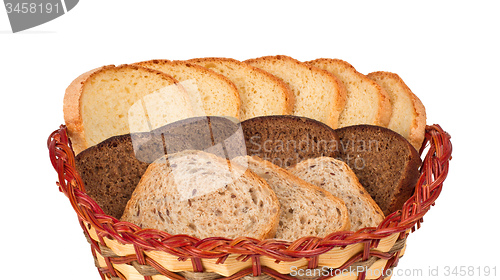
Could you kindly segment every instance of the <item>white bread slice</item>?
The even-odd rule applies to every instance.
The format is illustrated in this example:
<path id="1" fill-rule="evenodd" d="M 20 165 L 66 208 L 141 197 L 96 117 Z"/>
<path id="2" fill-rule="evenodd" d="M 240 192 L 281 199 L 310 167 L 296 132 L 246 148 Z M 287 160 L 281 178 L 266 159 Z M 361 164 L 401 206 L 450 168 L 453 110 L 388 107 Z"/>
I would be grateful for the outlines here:
<path id="1" fill-rule="evenodd" d="M 383 89 L 383 88 L 364 75 L 360 73 L 351 65 L 343 60 L 337 59 L 320 58 L 316 60 L 305 62 L 309 64 L 325 70 L 335 75 L 345 86 L 347 94 L 346 104 L 339 121 L 339 127 L 361 124 L 368 124 L 386 127 L 388 125 L 392 111 L 388 94 Z"/>
<path id="2" fill-rule="evenodd" d="M 230 58 L 222 58 L 212 57 L 210 58 L 200 58 L 188 60 L 187 62 L 199 65 L 214 71 L 229 78 L 236 86 L 239 92 L 241 101 L 240 114 L 240 121 L 260 116 L 273 115 L 291 115 L 294 103 L 293 94 L 288 87 L 283 81 L 267 72 L 243 62 Z"/>
<path id="3" fill-rule="evenodd" d="M 92 70 L 81 75 L 72 82 L 66 90 L 63 109 L 65 122 L 76 155 L 88 147 L 92 146 L 112 136 L 130 133 L 128 113 L 131 107 L 143 98 L 151 94 L 167 89 L 171 90 L 171 96 L 181 97 L 186 94 L 182 87 L 176 85 L 177 80 L 167 74 L 154 70 L 134 65 L 122 65 L 118 66 L 110 65 Z M 166 110 L 176 116 L 174 121 L 182 116 L 191 117 L 187 105 L 177 101 L 176 106 L 170 106 L 157 112 L 156 116 L 150 111 L 150 117 L 158 120 L 162 118 Z"/>
<path id="4" fill-rule="evenodd" d="M 296 177 L 286 170 L 275 165 L 256 156 L 241 156 L 233 159 L 233 161 L 242 165 L 247 165 L 250 170 L 266 180 L 277 196 L 281 206 L 279 223 L 276 238 L 286 240 L 295 240 L 301 237 L 310 236 L 324 237 L 329 234 L 338 231 L 349 230 L 350 223 L 349 222 L 347 209 L 343 201 L 335 197 L 328 192 L 314 185 L 308 183 Z"/>
<path id="5" fill-rule="evenodd" d="M 260 239 L 271 238 L 275 235 L 279 216 L 279 203 L 274 193 L 265 181 L 246 169 L 214 155 L 199 151 L 184 151 L 161 158 L 150 165 L 141 179 L 126 207 L 121 220 L 131 222 L 143 228 L 159 229 L 171 234 L 188 234 L 199 238 L 216 237 L 236 238 L 245 236 Z"/>
<path id="6" fill-rule="evenodd" d="M 418 151 L 422 144 L 425 135 L 426 117 L 426 112 L 424 106 L 418 97 L 417 97 L 397 74 L 388 72 L 379 71 L 377 72 L 369 73 L 367 76 L 384 88 L 389 95 L 392 107 L 392 116 L 388 125 L 388 128 L 399 133 L 409 141 L 416 149 Z"/>
<path id="7" fill-rule="evenodd" d="M 302 161 L 288 169 L 292 174 L 307 182 L 315 185 L 324 189 L 345 202 L 349 214 L 350 224 L 350 230 L 355 231 L 367 227 L 377 227 L 385 218 L 382 211 L 369 194 L 359 182 L 356 176 L 346 163 L 336 159 L 328 157 L 319 157 Z"/>
<path id="8" fill-rule="evenodd" d="M 315 67 L 301 62 L 288 56 L 279 55 L 277 56 L 267 56 L 244 61 L 251 65 L 262 69 L 282 79 L 290 88 L 294 94 L 295 102 L 293 110 L 293 115 L 311 118 L 322 122 L 335 129 L 338 125 L 339 116 L 344 108 L 346 95 L 345 90 L 342 85 L 335 76 L 325 71 Z"/>
<path id="9" fill-rule="evenodd" d="M 183 84 L 192 100 L 196 103 L 201 102 L 203 109 L 203 113 L 198 115 L 219 116 L 226 116 L 233 117 L 238 119 L 241 103 L 239 94 L 235 85 L 226 77 L 201 66 L 183 61 L 157 60 L 152 60 L 135 63 L 134 64 L 160 71 L 170 75 L 181 82 L 194 81 L 193 88 Z"/>

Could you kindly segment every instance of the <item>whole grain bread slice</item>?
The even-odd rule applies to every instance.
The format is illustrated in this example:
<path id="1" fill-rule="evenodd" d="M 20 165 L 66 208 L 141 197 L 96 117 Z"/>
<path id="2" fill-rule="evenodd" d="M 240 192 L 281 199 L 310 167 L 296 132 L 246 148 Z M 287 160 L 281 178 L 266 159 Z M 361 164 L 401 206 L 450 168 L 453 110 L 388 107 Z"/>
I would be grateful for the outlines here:
<path id="1" fill-rule="evenodd" d="M 162 230 L 172 234 L 188 234 L 199 238 L 216 237 L 222 237 L 233 238 L 246 236 L 261 239 L 269 238 L 275 236 L 279 215 L 279 203 L 273 191 L 265 181 L 251 172 L 224 159 L 211 154 L 199 151 L 182 151 L 162 158 L 151 164 L 142 178 L 127 205 L 121 219 L 138 225 L 144 228 L 152 228 Z"/>
<path id="2" fill-rule="evenodd" d="M 259 116 L 274 115 L 287 115 L 292 114 L 294 102 L 294 98 L 293 94 L 285 83 L 280 79 L 267 72 L 243 62 L 231 58 L 213 57 L 207 58 L 200 58 L 188 60 L 187 62 L 199 65 L 225 76 L 235 84 L 238 89 L 241 101 L 240 116 L 241 121 Z"/>
<path id="3" fill-rule="evenodd" d="M 382 126 L 386 127 L 388 125 L 392 111 L 389 96 L 382 87 L 364 75 L 360 73 L 350 64 L 342 60 L 338 59 L 322 58 L 306 62 L 307 64 L 315 66 L 331 73 L 337 77 L 344 85 L 346 89 L 346 102 L 345 107 L 339 119 L 339 127 L 361 124 L 368 124 Z"/>
<path id="4" fill-rule="evenodd" d="M 232 157 L 246 154 L 243 136 L 239 124 L 225 118 L 211 116 L 213 117 L 198 117 L 182 120 L 162 127 L 147 133 L 138 133 L 115 136 L 85 150 L 76 156 L 75 162 L 78 173 L 82 179 L 87 193 L 100 206 L 104 213 L 119 219 L 122 215 L 126 205 L 133 192 L 150 163 L 165 155 L 188 150 L 197 150 L 206 151 L 224 157 L 228 154 Z"/>
<path id="5" fill-rule="evenodd" d="M 420 100 L 410 89 L 404 82 L 399 75 L 389 72 L 379 71 L 370 73 L 367 76 L 382 86 L 389 95 L 392 108 L 392 115 L 389 123 L 387 127 L 397 132 L 407 139 L 417 150 L 420 150 L 425 135 L 426 117 L 425 107 Z"/>
<path id="6" fill-rule="evenodd" d="M 403 205 L 413 193 L 415 186 L 420 174 L 419 169 L 421 162 L 419 154 L 411 144 L 403 137 L 399 134 L 389 129 L 377 126 L 367 125 L 357 125 L 341 128 L 336 130 L 340 140 L 340 159 L 348 164 L 350 168 L 354 171 L 359 181 L 372 197 L 386 215 L 398 210 L 401 210 Z"/>
<path id="7" fill-rule="evenodd" d="M 239 118 L 241 102 L 237 87 L 226 77 L 215 72 L 198 65 L 184 61 L 156 60 L 150 60 L 148 61 L 138 62 L 134 64 L 160 71 L 172 76 L 181 82 L 188 92 L 190 98 L 197 115 L 220 116 L 226 116 Z M 186 82 L 193 82 L 193 84 L 183 84 Z M 199 108 L 201 105 L 202 109 Z"/>
<path id="8" fill-rule="evenodd" d="M 295 240 L 301 237 L 310 236 L 324 237 L 329 234 L 338 231 L 349 230 L 350 224 L 347 209 L 343 201 L 325 190 L 301 180 L 286 170 L 279 167 L 269 162 L 256 157 L 245 156 L 235 158 L 234 162 L 247 166 L 253 172 L 264 179 L 270 186 L 276 194 L 281 205 L 279 223 L 276 235 L 276 239 L 291 240 Z"/>
<path id="9" fill-rule="evenodd" d="M 290 116 L 266 116 L 249 119 L 241 123 L 246 144 L 247 155 L 258 156 L 263 159 L 281 167 L 286 168 L 306 159 L 324 156 L 336 158 L 339 154 L 338 148 L 338 137 L 333 129 L 327 125 L 313 119 L 288 115 Z"/>
<path id="10" fill-rule="evenodd" d="M 344 108 L 346 100 L 346 93 L 343 86 L 336 77 L 328 72 L 304 63 L 290 57 L 282 55 L 275 56 L 266 56 L 244 61 L 251 65 L 262 69 L 270 73 L 283 80 L 289 87 L 294 94 L 295 104 L 293 108 L 293 115 L 311 118 L 322 122 L 333 128 L 337 128 L 340 114 Z"/>
<path id="11" fill-rule="evenodd" d="M 364 188 L 359 182 L 355 174 L 347 164 L 337 159 L 325 157 L 316 158 L 305 160 L 288 169 L 292 174 L 309 183 L 315 185 L 324 189 L 345 202 L 349 214 L 350 226 L 350 230 L 355 231 L 367 227 L 377 227 L 385 218 L 383 212 Z"/>
<path id="12" fill-rule="evenodd" d="M 122 65 L 118 66 L 110 65 L 92 70 L 81 75 L 72 82 L 65 91 L 63 112 L 68 133 L 73 145 L 74 152 L 78 154 L 83 150 L 100 142 L 112 136 L 122 135 L 130 132 L 128 114 L 131 107 L 146 96 L 162 90 L 169 89 L 170 96 L 181 97 L 186 94 L 183 88 L 176 85 L 177 81 L 172 77 L 162 72 L 134 65 Z M 169 106 L 158 111 L 158 115 L 170 110 L 173 115 L 183 111 L 182 115 L 188 117 L 192 116 L 186 105 L 176 101 L 175 107 Z M 150 112 L 152 118 L 154 113 Z"/>

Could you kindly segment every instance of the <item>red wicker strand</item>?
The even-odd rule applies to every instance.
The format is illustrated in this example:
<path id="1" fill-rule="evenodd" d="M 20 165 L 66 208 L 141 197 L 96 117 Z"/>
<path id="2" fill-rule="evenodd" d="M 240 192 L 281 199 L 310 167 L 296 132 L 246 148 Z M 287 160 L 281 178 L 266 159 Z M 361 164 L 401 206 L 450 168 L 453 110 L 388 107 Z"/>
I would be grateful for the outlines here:
<path id="1" fill-rule="evenodd" d="M 67 196 L 85 232 L 88 232 L 83 222 L 87 223 L 97 232 L 100 239 L 105 237 L 116 240 L 121 243 L 134 245 L 139 256 L 137 261 L 141 264 L 148 264 L 156 268 L 160 273 L 176 279 L 184 279 L 176 274 L 167 271 L 151 259 L 144 256 L 144 251 L 157 250 L 176 256 L 183 261 L 192 260 L 195 271 L 202 271 L 200 259 L 217 259 L 217 263 L 223 263 L 230 254 L 240 255 L 239 260 L 254 259 L 254 266 L 226 279 L 235 279 L 247 275 L 265 273 L 279 279 L 291 279 L 289 275 L 282 275 L 271 269 L 260 266 L 257 256 L 266 256 L 279 261 L 294 261 L 301 258 L 308 258 L 310 268 L 317 266 L 317 257 L 336 247 L 343 247 L 357 243 L 366 243 L 365 249 L 362 253 L 346 263 L 346 267 L 356 261 L 367 259 L 375 254 L 370 248 L 376 247 L 381 239 L 395 233 L 400 233 L 400 238 L 405 238 L 407 230 L 415 230 L 420 227 L 423 217 L 435 202 L 442 189 L 443 183 L 447 175 L 452 149 L 449 135 L 438 125 L 427 126 L 424 142 L 420 151 L 421 155 L 427 150 L 420 170 L 421 175 L 417 183 L 414 195 L 406 202 L 401 210 L 391 214 L 376 228 L 367 228 L 354 232 L 335 232 L 323 238 L 313 237 L 304 237 L 292 242 L 279 240 L 260 240 L 244 237 L 233 239 L 217 237 L 202 239 L 184 235 L 171 235 L 165 232 L 153 229 L 143 229 L 131 223 L 119 221 L 115 218 L 105 215 L 101 208 L 86 194 L 83 182 L 75 168 L 75 157 L 64 125 L 50 135 L 47 142 L 51 164 L 57 172 L 59 190 Z M 397 262 L 399 251 L 394 254 L 381 256 L 389 260 L 386 269 L 391 267 Z M 121 277 L 111 269 L 99 269 L 102 278 L 104 274 Z M 95 257 L 94 250 L 100 252 L 94 243 L 92 250 Z M 358 279 L 364 278 L 364 274 L 360 274 Z M 107 264 L 111 258 L 105 258 Z"/>

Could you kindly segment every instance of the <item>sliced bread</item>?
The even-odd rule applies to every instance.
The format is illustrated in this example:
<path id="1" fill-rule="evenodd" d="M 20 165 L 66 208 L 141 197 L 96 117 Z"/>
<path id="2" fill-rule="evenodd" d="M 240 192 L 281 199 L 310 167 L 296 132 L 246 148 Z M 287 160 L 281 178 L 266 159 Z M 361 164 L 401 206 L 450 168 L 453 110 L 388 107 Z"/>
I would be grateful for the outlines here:
<path id="1" fill-rule="evenodd" d="M 238 118 L 241 104 L 239 93 L 235 85 L 226 77 L 201 66 L 183 61 L 157 60 L 151 60 L 136 63 L 134 64 L 160 71 L 172 76 L 181 82 L 188 92 L 191 101 L 194 105 L 197 115 L 220 116 L 226 116 Z M 202 109 L 198 108 L 200 105 Z"/>
<path id="2" fill-rule="evenodd" d="M 164 157 L 151 164 L 142 178 L 128 203 L 121 220 L 134 223 L 144 228 L 152 228 L 162 230 L 172 234 L 188 234 L 199 238 L 216 237 L 234 238 L 244 236 L 262 239 L 273 237 L 277 229 L 279 214 L 279 203 L 273 191 L 265 181 L 246 169 L 214 155 L 198 151 L 185 151 Z"/>
<path id="3" fill-rule="evenodd" d="M 83 181 L 87 194 L 96 201 L 105 213 L 119 219 L 123 213 L 126 204 L 150 163 L 165 155 L 186 150 L 200 150 L 223 156 L 227 153 L 233 156 L 245 155 L 244 142 L 240 126 L 230 120 L 220 117 L 197 117 L 179 121 L 154 130 L 150 133 L 138 133 L 115 136 L 85 150 L 77 155 L 75 161 L 77 171 Z"/>
<path id="4" fill-rule="evenodd" d="M 118 66 L 110 65 L 95 69 L 83 74 L 74 80 L 68 87 L 65 94 L 63 111 L 68 133 L 73 145 L 74 152 L 77 154 L 88 147 L 92 146 L 112 136 L 125 134 L 130 132 L 128 115 L 131 107 L 146 96 L 168 88 L 172 96 L 181 96 L 185 94 L 182 88 L 175 85 L 177 81 L 172 77 L 162 72 L 134 65 L 122 65 Z M 188 112 L 184 111 L 186 104 L 177 103 L 175 107 L 167 106 L 157 114 L 170 110 L 175 114 L 179 113 L 188 117 L 193 116 Z M 159 115 L 156 119 L 162 119 Z"/>
<path id="5" fill-rule="evenodd" d="M 247 120 L 241 123 L 242 128 L 246 144 L 247 154 L 253 156 L 258 156 L 263 159 L 281 167 L 286 168 L 306 159 L 322 156 L 333 157 L 338 157 L 338 137 L 333 129 L 327 125 L 318 121 L 304 117 L 290 116 L 265 116 Z"/>
<path id="6" fill-rule="evenodd" d="M 305 160 L 288 169 L 292 174 L 309 183 L 315 185 L 324 189 L 345 202 L 349 215 L 351 231 L 356 231 L 362 228 L 369 227 L 377 227 L 385 218 L 383 212 L 364 188 L 359 182 L 355 174 L 347 164 L 337 159 L 325 157 L 316 158 Z"/>
<path id="7" fill-rule="evenodd" d="M 125 207 L 141 177 L 144 173 L 149 165 L 149 163 L 138 160 L 135 155 L 130 134 L 127 135 L 115 136 L 108 139 L 79 153 L 76 157 L 75 161 L 76 169 L 84 184 L 86 192 L 101 208 L 105 214 L 119 219 L 121 216 Z"/>
<path id="8" fill-rule="evenodd" d="M 291 115 L 294 103 L 294 98 L 293 94 L 285 83 L 280 79 L 267 72 L 243 62 L 229 58 L 200 58 L 188 60 L 187 62 L 199 65 L 214 71 L 229 78 L 237 87 L 241 99 L 240 116 L 241 121 L 258 116 L 275 115 Z"/>
<path id="9" fill-rule="evenodd" d="M 279 223 L 276 235 L 276 239 L 291 240 L 295 240 L 301 237 L 310 236 L 324 237 L 329 234 L 338 231 L 348 230 L 350 226 L 347 209 L 344 202 L 323 189 L 308 183 L 296 177 L 286 170 L 279 167 L 257 157 L 244 156 L 246 157 L 236 157 L 233 161 L 242 165 L 247 165 L 250 170 L 266 180 L 276 194 L 281 205 Z"/>
<path id="10" fill-rule="evenodd" d="M 246 155 L 246 150 L 243 133 L 239 122 L 224 117 L 212 116 L 205 116 L 201 117 L 195 117 L 182 120 L 151 131 L 147 139 L 142 136 L 144 134 L 131 134 L 136 156 L 139 160 L 151 163 L 161 156 L 178 152 L 185 150 L 199 150 L 211 153 L 215 155 L 229 159 L 236 156 Z"/>
<path id="11" fill-rule="evenodd" d="M 335 75 L 345 86 L 347 95 L 345 107 L 340 116 L 339 123 L 339 127 L 361 124 L 368 124 L 382 126 L 387 126 L 392 112 L 389 97 L 382 87 L 364 75 L 360 73 L 350 64 L 340 59 L 333 59 L 322 58 L 311 61 L 308 61 L 307 64 L 312 65 L 327 71 Z"/>
<path id="12" fill-rule="evenodd" d="M 392 115 L 389 123 L 387 127 L 397 132 L 407 139 L 418 151 L 420 149 L 425 135 L 426 117 L 425 107 L 420 100 L 410 89 L 398 75 L 394 73 L 380 71 L 369 73 L 367 76 L 382 86 L 389 95 L 392 107 Z"/>
<path id="13" fill-rule="evenodd" d="M 277 56 L 267 56 L 244 61 L 251 65 L 262 69 L 270 73 L 283 80 L 289 87 L 294 95 L 295 103 L 292 114 L 298 116 L 308 117 L 322 122 L 333 128 L 337 128 L 340 114 L 344 108 L 346 95 L 344 88 L 335 76 L 325 71 L 310 65 L 301 62 L 288 56 L 279 55 Z"/>
<path id="14" fill-rule="evenodd" d="M 398 210 L 401 210 L 403 205 L 413 193 L 415 186 L 420 174 L 419 169 L 421 164 L 421 160 L 418 153 L 412 145 L 403 137 L 399 134 L 389 129 L 377 126 L 365 125 L 358 125 L 341 128 L 336 130 L 340 140 L 340 159 L 348 164 L 350 168 L 354 171 L 359 181 L 372 197 L 386 215 Z"/>

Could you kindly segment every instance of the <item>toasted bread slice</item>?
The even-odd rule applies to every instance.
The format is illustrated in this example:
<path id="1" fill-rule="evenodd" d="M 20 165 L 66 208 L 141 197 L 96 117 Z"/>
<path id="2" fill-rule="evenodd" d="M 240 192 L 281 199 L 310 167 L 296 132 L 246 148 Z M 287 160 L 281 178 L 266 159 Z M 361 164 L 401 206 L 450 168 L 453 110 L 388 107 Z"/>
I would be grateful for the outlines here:
<path id="1" fill-rule="evenodd" d="M 309 64 L 325 70 L 333 74 L 345 85 L 347 96 L 345 108 L 340 116 L 339 127 L 361 124 L 368 124 L 386 127 L 388 125 L 392 111 L 389 97 L 382 87 L 364 75 L 360 73 L 350 64 L 340 59 L 333 59 L 322 58 L 306 62 Z"/>
<path id="2" fill-rule="evenodd" d="M 151 60 L 136 63 L 134 64 L 160 71 L 172 76 L 181 82 L 194 82 L 191 86 L 183 84 L 187 91 L 198 115 L 219 116 L 226 116 L 233 117 L 238 119 L 241 103 L 239 94 L 235 85 L 226 77 L 201 66 L 183 61 L 157 60 Z M 197 108 L 200 105 L 202 109 Z"/>
<path id="3" fill-rule="evenodd" d="M 244 61 L 251 65 L 262 69 L 282 79 L 290 88 L 294 94 L 295 102 L 293 109 L 293 115 L 311 118 L 322 122 L 333 128 L 337 128 L 340 114 L 344 108 L 346 95 L 344 88 L 335 76 L 325 71 L 310 65 L 301 62 L 288 56 L 279 55 L 277 56 L 267 56 Z"/>
<path id="4" fill-rule="evenodd" d="M 83 74 L 74 80 L 66 89 L 63 112 L 69 136 L 72 142 L 74 151 L 77 155 L 83 150 L 100 142 L 112 136 L 122 135 L 130 132 L 129 123 L 130 125 L 129 111 L 133 105 L 145 97 L 166 89 L 170 89 L 170 96 L 181 97 L 186 94 L 182 87 L 176 86 L 177 80 L 162 72 L 134 65 L 122 65 L 118 66 L 110 65 L 92 70 Z M 184 115 L 188 117 L 192 115 L 186 108 L 187 104 L 176 103 L 175 108 L 168 106 L 157 112 L 157 116 L 149 115 L 161 120 L 165 111 L 171 111 L 172 115 Z"/>
<path id="5" fill-rule="evenodd" d="M 246 169 L 214 155 L 199 151 L 184 151 L 160 159 L 150 165 L 141 179 L 125 209 L 122 220 L 134 223 L 144 228 L 152 228 L 162 230 L 172 234 L 188 234 L 199 238 L 216 237 L 236 238 L 245 236 L 260 239 L 270 238 L 275 235 L 279 216 L 279 203 L 275 194 L 265 181 Z"/>
<path id="6" fill-rule="evenodd" d="M 254 117 L 272 115 L 291 115 L 294 103 L 294 98 L 293 94 L 285 83 L 280 79 L 267 72 L 243 62 L 229 58 L 213 58 L 200 58 L 188 60 L 187 62 L 199 65 L 214 71 L 225 76 L 235 84 L 239 92 L 241 101 L 240 114 L 240 120 L 243 121 Z"/>
<path id="7" fill-rule="evenodd" d="M 312 236 L 324 237 L 329 234 L 338 231 L 348 230 L 350 226 L 347 209 L 344 202 L 323 189 L 308 183 L 296 177 L 286 170 L 279 167 L 269 162 L 256 157 L 245 156 L 235 158 L 234 162 L 247 165 L 250 170 L 266 180 L 277 196 L 281 206 L 279 224 L 276 235 L 276 239 L 295 240 L 301 237 Z"/>
<path id="8" fill-rule="evenodd" d="M 369 73 L 367 76 L 382 86 L 389 95 L 392 107 L 392 115 L 389 123 L 387 127 L 397 132 L 407 139 L 418 151 L 420 149 L 425 135 L 426 117 L 425 107 L 420 100 L 410 89 L 398 75 L 394 73 L 380 71 L 378 72 Z"/>
<path id="9" fill-rule="evenodd" d="M 294 175 L 307 182 L 322 188 L 344 201 L 348 210 L 350 222 L 350 230 L 355 231 L 367 227 L 376 227 L 382 222 L 385 217 L 382 211 L 369 194 L 359 182 L 356 176 L 346 163 L 336 159 L 328 157 L 320 157 L 306 160 L 305 160 L 288 169 Z"/>

